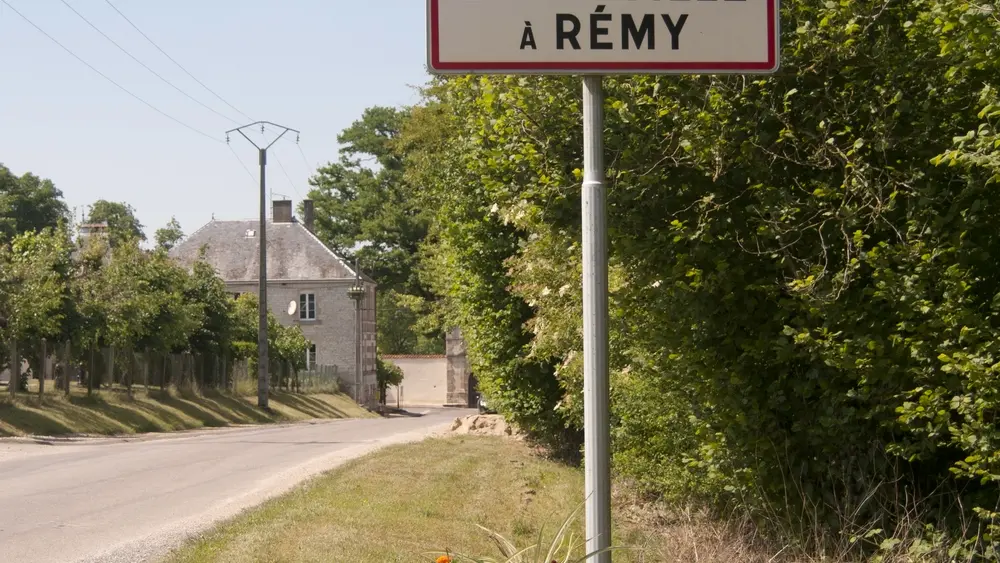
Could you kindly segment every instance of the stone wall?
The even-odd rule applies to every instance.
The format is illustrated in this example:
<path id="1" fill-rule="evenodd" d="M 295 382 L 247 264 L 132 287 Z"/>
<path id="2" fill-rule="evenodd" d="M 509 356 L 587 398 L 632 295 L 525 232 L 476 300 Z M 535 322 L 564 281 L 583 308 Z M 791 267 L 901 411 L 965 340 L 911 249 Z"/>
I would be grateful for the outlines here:
<path id="1" fill-rule="evenodd" d="M 471 406 L 469 384 L 470 369 L 467 357 L 466 343 L 462 337 L 460 329 L 454 328 L 446 335 L 446 348 L 447 364 L 446 368 L 447 392 L 446 405 L 460 407 Z"/>
<path id="2" fill-rule="evenodd" d="M 403 381 L 399 388 L 391 387 L 387 390 L 387 397 L 386 404 L 390 406 L 410 407 L 419 406 L 441 406 L 447 403 L 446 356 L 420 356 L 390 355 L 383 359 L 394 364 L 402 370 L 404 375 Z"/>

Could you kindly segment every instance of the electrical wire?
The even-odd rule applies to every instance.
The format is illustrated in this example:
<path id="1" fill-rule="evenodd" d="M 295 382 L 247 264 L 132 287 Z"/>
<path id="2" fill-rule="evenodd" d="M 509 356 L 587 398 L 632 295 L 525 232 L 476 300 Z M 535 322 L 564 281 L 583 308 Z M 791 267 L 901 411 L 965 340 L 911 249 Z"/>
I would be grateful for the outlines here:
<path id="1" fill-rule="evenodd" d="M 303 150 L 300 141 L 297 137 L 294 141 L 290 137 L 285 137 L 281 140 L 286 140 L 289 142 L 294 142 L 302 159 L 306 169 L 307 173 L 311 175 L 314 168 L 310 163 Z M 279 165 L 281 164 L 279 159 Z"/>
<path id="2" fill-rule="evenodd" d="M 150 44 L 166 58 L 170 61 L 188 76 L 202 87 L 234 111 L 250 121 L 255 121 L 249 116 L 209 87 L 174 58 L 161 47 L 147 34 L 115 5 L 109 0 L 105 0 L 106 4 L 110 7 Z M 227 147 L 237 160 L 249 177 L 256 182 L 258 179 L 252 173 L 230 144 L 227 141 Z M 239 123 L 226 116 L 222 116 L 234 123 Z M 278 160 L 279 165 L 282 163 Z"/>
<path id="3" fill-rule="evenodd" d="M 104 1 L 127 22 L 134 29 L 141 35 L 156 49 L 202 87 L 229 107 L 250 121 L 255 121 L 247 115 L 210 88 L 190 72 L 156 43 L 134 23 L 109 0 Z"/>
<path id="4" fill-rule="evenodd" d="M 312 169 L 314 165 L 311 165 L 302 148 L 300 143 L 296 143 L 300 154 L 307 169 L 308 170 Z"/>
<path id="5" fill-rule="evenodd" d="M 0 0 L 5 5 L 9 8 L 22 19 L 46 37 L 80 62 L 125 93 L 161 115 L 190 130 L 202 136 L 217 142 L 222 143 L 223 141 L 188 124 L 165 112 L 126 88 L 92 65 L 56 39 L 18 10 L 6 0 Z"/>
<path id="6" fill-rule="evenodd" d="M 275 158 L 288 182 L 299 198 L 303 198 L 301 194 L 291 178 L 277 154 L 275 154 Z"/>
<path id="7" fill-rule="evenodd" d="M 237 121 L 207 105 L 174 84 L 140 60 L 103 31 L 88 19 L 65 0 L 60 0 L 65 6 L 117 48 L 156 77 L 179 93 L 198 104 L 204 108 L 233 123 L 238 125 Z"/>
<path id="8" fill-rule="evenodd" d="M 228 142 L 226 145 L 245 171 L 252 180 L 256 182 L 258 179 L 252 173 L 247 166 Z"/>
<path id="9" fill-rule="evenodd" d="M 298 197 L 302 198 L 301 192 L 299 191 L 291 177 L 287 171 L 276 149 L 271 153 L 282 171 L 289 185 Z M 266 125 L 262 125 L 261 129 L 258 133 L 262 138 L 267 139 L 265 132 L 271 132 L 276 136 L 281 135 L 281 132 L 274 133 L 270 130 L 272 129 Z M 287 139 L 288 137 L 282 135 L 281 139 Z"/>

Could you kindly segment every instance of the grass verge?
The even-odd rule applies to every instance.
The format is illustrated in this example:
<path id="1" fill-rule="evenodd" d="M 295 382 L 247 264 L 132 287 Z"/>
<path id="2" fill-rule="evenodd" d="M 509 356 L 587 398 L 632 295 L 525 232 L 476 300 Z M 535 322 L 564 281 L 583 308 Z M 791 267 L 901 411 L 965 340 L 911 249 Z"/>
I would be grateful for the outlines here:
<path id="1" fill-rule="evenodd" d="M 179 392 L 175 390 L 146 392 L 140 388 L 135 390 L 133 398 L 128 398 L 124 391 L 106 389 L 87 397 L 85 389 L 75 389 L 70 397 L 57 392 L 47 393 L 41 399 L 36 395 L 21 394 L 12 401 L 5 393 L 0 397 L 0 437 L 35 435 L 55 436 L 76 434 L 115 435 L 149 432 L 165 432 L 245 424 L 260 424 L 334 418 L 363 418 L 376 416 L 354 403 L 348 396 L 341 394 L 300 394 L 277 392 L 273 394 L 270 403 L 272 412 L 260 411 L 250 399 L 210 391 L 203 394 Z"/>
<path id="2" fill-rule="evenodd" d="M 543 544 L 552 537 L 566 516 L 579 507 L 583 485 L 582 471 L 537 457 L 525 444 L 500 438 L 471 436 L 437 439 L 383 450 L 355 461 L 240 516 L 187 545 L 168 558 L 169 563 L 261 562 L 276 563 L 327 562 L 331 561 L 432 562 L 431 551 L 447 549 L 466 554 L 501 558 L 480 525 L 499 533 L 523 548 L 536 543 L 543 525 Z M 747 546 L 722 526 L 708 527 L 696 516 L 660 520 L 623 498 L 616 498 L 616 544 L 631 548 L 615 554 L 615 562 L 723 562 L 768 560 L 743 551 Z M 582 516 L 577 522 L 575 538 L 582 537 Z"/>

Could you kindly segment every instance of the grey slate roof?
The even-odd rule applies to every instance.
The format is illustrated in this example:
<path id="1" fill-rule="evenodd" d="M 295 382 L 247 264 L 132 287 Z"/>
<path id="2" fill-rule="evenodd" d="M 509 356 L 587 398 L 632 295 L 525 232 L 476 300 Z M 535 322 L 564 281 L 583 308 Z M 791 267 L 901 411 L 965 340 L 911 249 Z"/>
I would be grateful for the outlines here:
<path id="1" fill-rule="evenodd" d="M 206 247 L 205 260 L 213 265 L 224 281 L 245 281 L 258 279 L 259 263 L 259 224 L 257 220 L 225 221 L 213 220 L 171 250 L 170 255 L 186 266 L 190 266 L 197 260 L 202 246 Z M 268 279 L 300 280 L 350 279 L 356 277 L 353 268 L 329 249 L 297 220 L 290 223 L 267 223 Z M 247 231 L 253 231 L 255 236 L 247 237 Z M 366 281 L 372 281 L 368 276 L 361 274 Z"/>

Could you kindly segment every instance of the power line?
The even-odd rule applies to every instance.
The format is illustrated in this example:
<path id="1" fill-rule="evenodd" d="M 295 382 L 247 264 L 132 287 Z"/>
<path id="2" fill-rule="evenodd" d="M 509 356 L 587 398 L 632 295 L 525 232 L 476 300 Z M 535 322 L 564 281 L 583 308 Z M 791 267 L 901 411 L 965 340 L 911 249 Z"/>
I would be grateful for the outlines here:
<path id="1" fill-rule="evenodd" d="M 207 91 L 213 95 L 229 107 L 247 119 L 253 121 L 253 119 L 230 103 L 220 95 L 211 89 L 191 73 L 183 66 L 160 47 L 145 33 L 123 13 L 109 0 L 105 0 L 108 5 L 115 11 L 153 46 L 162 54 Z"/>
<path id="2" fill-rule="evenodd" d="M 275 152 L 275 157 L 278 164 L 289 184 L 295 192 L 297 196 L 302 197 L 301 193 L 295 185 L 294 183 L 277 154 Z"/>
<path id="3" fill-rule="evenodd" d="M 175 85 L 136 57 L 118 43 L 74 8 L 65 0 L 60 0 L 62 3 L 81 19 L 121 51 L 129 57 L 163 82 L 178 92 L 206 109 L 227 120 L 233 123 L 239 123 L 231 118 L 202 102 Z"/>
<path id="4" fill-rule="evenodd" d="M 109 82 L 127 94 L 161 115 L 190 130 L 200 135 L 217 142 L 223 141 L 194 127 L 178 119 L 158 108 L 139 96 L 124 87 L 89 63 L 49 34 L 23 14 L 6 0 L 0 0 L 5 5 L 26 22 L 80 62 Z"/>
<path id="5" fill-rule="evenodd" d="M 245 171 L 252 181 L 256 182 L 257 178 L 253 176 L 253 175 L 247 166 L 228 142 L 226 145 Z"/>
<path id="6" fill-rule="evenodd" d="M 144 32 L 122 12 L 109 0 L 104 1 L 127 22 L 155 48 L 175 65 L 196 82 L 213 95 L 228 106 L 235 111 L 248 119 L 253 120 L 248 115 L 240 110 L 217 93 L 210 88 L 190 72 L 182 65 L 176 60 L 172 57 L 163 49 L 158 45 Z M 293 180 L 291 178 L 283 164 L 279 156 L 275 152 L 274 156 L 276 161 L 281 169 L 289 184 L 295 192 L 295 193 L 301 197 L 301 195 Z M 249 173 L 249 170 L 243 164 L 244 169 Z M 64 3 L 66 3 L 66 0 L 60 0 Z M 263 129 L 262 127 L 261 135 L 263 135 Z M 242 160 L 240 160 L 240 161 L 242 165 Z M 225 119 L 229 119 L 228 117 Z M 232 121 L 236 121 L 230 119 Z"/>
<path id="7" fill-rule="evenodd" d="M 294 182 L 284 166 L 276 150 L 273 155 L 288 183 L 298 197 L 302 197 L 301 193 L 296 186 Z M 271 132 L 269 127 L 265 125 L 260 129 L 259 134 L 266 139 L 265 131 Z M 286 137 L 280 136 L 279 139 L 283 139 Z"/>
<path id="8" fill-rule="evenodd" d="M 313 165 L 309 161 L 304 152 L 302 148 L 300 140 L 297 138 L 293 141 L 289 138 L 284 138 L 289 142 L 294 142 L 306 168 L 307 175 L 310 177 L 315 169 Z M 279 160 L 279 165 L 281 164 Z"/>
<path id="9" fill-rule="evenodd" d="M 309 161 L 306 156 L 302 148 L 300 143 L 296 143 L 300 154 L 307 169 L 308 170 L 313 170 L 313 165 Z"/>

